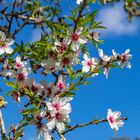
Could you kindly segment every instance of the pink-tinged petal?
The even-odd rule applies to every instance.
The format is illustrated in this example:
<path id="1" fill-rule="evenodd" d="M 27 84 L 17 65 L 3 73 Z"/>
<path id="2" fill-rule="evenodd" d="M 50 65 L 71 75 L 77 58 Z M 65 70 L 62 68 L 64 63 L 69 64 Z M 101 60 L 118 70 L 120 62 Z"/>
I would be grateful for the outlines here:
<path id="1" fill-rule="evenodd" d="M 88 55 L 85 53 L 83 56 L 84 60 L 88 61 L 89 59 Z"/>
<path id="2" fill-rule="evenodd" d="M 102 57 L 103 57 L 104 53 L 103 55 L 103 50 L 102 49 L 98 49 L 99 56 Z"/>
<path id="3" fill-rule="evenodd" d="M 90 69 L 90 67 L 88 66 L 83 66 L 82 68 L 82 72 L 88 72 Z"/>

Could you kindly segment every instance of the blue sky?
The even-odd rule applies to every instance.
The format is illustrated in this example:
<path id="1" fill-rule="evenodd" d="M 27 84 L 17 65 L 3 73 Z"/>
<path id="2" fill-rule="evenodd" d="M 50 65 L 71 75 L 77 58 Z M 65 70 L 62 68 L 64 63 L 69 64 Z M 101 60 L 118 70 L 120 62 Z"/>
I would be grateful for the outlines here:
<path id="1" fill-rule="evenodd" d="M 107 80 L 104 75 L 100 75 L 94 79 L 90 78 L 91 84 L 87 86 L 81 86 L 79 90 L 74 98 L 72 102 L 72 106 L 73 110 L 71 114 L 71 124 L 83 123 L 89 121 L 98 115 L 99 119 L 105 118 L 108 108 L 112 108 L 114 110 L 118 110 L 122 112 L 122 116 L 127 116 L 129 119 L 125 123 L 124 127 L 119 130 L 117 137 L 127 136 L 133 138 L 140 136 L 140 93 L 140 56 L 140 34 L 140 19 L 135 19 L 130 24 L 127 20 L 127 16 L 122 7 L 122 4 L 118 4 L 114 7 L 106 6 L 98 6 L 93 4 L 93 9 L 101 8 L 98 14 L 97 20 L 102 21 L 104 25 L 108 27 L 108 30 L 100 31 L 102 34 L 101 38 L 105 39 L 105 44 L 100 46 L 106 54 L 110 55 L 113 48 L 119 53 L 123 53 L 128 47 L 130 49 L 133 56 L 131 63 L 133 68 L 129 69 L 112 69 L 110 72 L 109 77 Z M 114 137 L 114 133 L 107 123 L 106 123 L 95 126 L 90 126 L 82 129 L 78 129 L 74 131 L 65 136 L 69 140 L 107 140 Z M 8 99 L 9 103 L 8 101 L 7 109 L 3 109 L 3 114 L 7 129 L 9 124 L 13 123 L 17 123 L 20 118 L 18 115 L 19 108 L 17 103 Z M 38 34 L 38 30 L 30 30 L 30 28 L 25 28 L 19 35 L 18 41 L 22 40 L 27 41 L 31 41 L 39 39 Z M 24 140 L 33 140 L 35 137 L 35 129 L 27 128 L 25 134 Z M 69 13 L 69 8 L 65 6 L 67 4 L 71 6 L 71 7 L 76 6 L 75 0 L 70 1 L 64 0 L 65 4 L 62 4 L 64 13 Z M 8 91 L 9 89 L 7 88 L 3 90 L 3 93 Z M 1 80 L 1 86 L 5 87 Z"/>

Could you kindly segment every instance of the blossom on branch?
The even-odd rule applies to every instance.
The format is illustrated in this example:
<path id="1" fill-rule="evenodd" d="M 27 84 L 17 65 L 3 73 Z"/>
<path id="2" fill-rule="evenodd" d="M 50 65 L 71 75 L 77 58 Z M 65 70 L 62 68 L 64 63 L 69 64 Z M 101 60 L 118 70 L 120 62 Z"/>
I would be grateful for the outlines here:
<path id="1" fill-rule="evenodd" d="M 21 59 L 20 55 L 19 57 L 18 55 L 16 58 L 16 63 L 14 67 L 14 68 L 18 69 L 22 69 L 26 64 L 26 62 L 22 62 Z"/>
<path id="2" fill-rule="evenodd" d="M 132 55 L 128 53 L 131 51 L 128 49 L 120 56 L 120 61 L 117 63 L 123 68 L 124 67 L 131 68 L 131 65 L 129 61 L 132 57 Z"/>
<path id="3" fill-rule="evenodd" d="M 86 54 L 83 55 L 85 56 L 83 56 L 85 61 L 82 61 L 82 66 L 83 64 L 82 70 L 83 72 L 87 72 L 94 69 L 96 67 L 97 63 L 95 59 L 96 58 L 88 58 L 90 57 Z"/>
<path id="4" fill-rule="evenodd" d="M 84 36 L 83 37 L 82 32 L 83 28 L 81 27 L 80 27 L 76 29 L 77 30 L 73 32 L 70 30 L 68 30 L 68 33 L 69 39 L 72 44 L 71 43 L 72 47 L 72 50 L 75 51 L 79 50 L 81 43 L 82 45 L 86 43 L 87 43 L 88 39 Z"/>
<path id="5" fill-rule="evenodd" d="M 14 40 L 10 38 L 6 38 L 6 36 L 4 32 L 0 31 L 0 55 L 5 54 L 3 53 L 11 54 L 13 52 L 13 48 L 12 50 L 11 45 L 13 45 L 14 41 Z"/>
<path id="6" fill-rule="evenodd" d="M 59 97 L 57 96 L 53 98 L 48 102 L 47 103 L 48 110 L 49 112 L 48 121 L 47 125 L 49 130 L 51 130 L 56 127 L 60 133 L 62 131 L 65 129 L 65 123 L 68 123 L 70 121 L 69 114 L 70 114 L 72 110 L 71 111 L 71 106 L 69 102 L 73 99 L 72 98 L 66 97 Z"/>
<path id="7" fill-rule="evenodd" d="M 109 65 L 110 57 L 106 55 L 105 56 L 102 49 L 100 49 L 99 50 L 98 49 L 99 55 L 101 59 L 101 61 L 105 67 L 104 74 L 105 76 L 106 74 L 106 78 L 108 78 L 109 70 Z"/>
<path id="8" fill-rule="evenodd" d="M 121 114 L 121 112 L 117 111 L 113 112 L 110 108 L 109 110 L 108 108 L 107 119 L 109 123 L 110 127 L 116 131 L 120 130 L 119 129 L 119 127 L 122 127 L 124 123 L 120 118 Z"/>

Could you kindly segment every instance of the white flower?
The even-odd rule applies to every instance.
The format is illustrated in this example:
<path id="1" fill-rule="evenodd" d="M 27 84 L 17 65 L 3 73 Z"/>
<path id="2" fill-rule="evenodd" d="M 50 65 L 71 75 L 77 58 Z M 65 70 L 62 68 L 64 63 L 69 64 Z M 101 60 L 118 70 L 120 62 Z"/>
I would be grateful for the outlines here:
<path id="1" fill-rule="evenodd" d="M 73 43 L 71 44 L 72 46 L 72 50 L 75 51 L 79 50 L 81 44 L 83 44 L 87 43 L 88 39 L 85 37 L 81 35 L 83 29 L 84 28 L 80 27 L 78 28 L 77 28 L 75 32 L 72 32 L 70 29 L 68 32 L 69 40 Z"/>
<path id="2" fill-rule="evenodd" d="M 90 34 L 96 42 L 97 42 L 101 41 L 99 40 L 99 36 L 102 34 L 99 33 L 93 32 Z"/>
<path id="3" fill-rule="evenodd" d="M 108 108 L 107 119 L 109 123 L 110 127 L 116 131 L 118 131 L 120 126 L 121 127 L 122 127 L 124 123 L 120 118 L 121 114 L 121 112 L 117 111 L 113 112 L 111 111 L 113 110 L 109 109 Z"/>
<path id="4" fill-rule="evenodd" d="M 65 82 L 65 77 L 61 75 L 58 77 L 58 81 L 56 87 L 57 85 L 58 90 L 64 90 L 67 86 Z"/>
<path id="5" fill-rule="evenodd" d="M 62 53 L 64 52 L 70 43 L 70 41 L 66 36 L 65 40 L 64 38 L 62 42 L 56 41 L 54 44 L 56 45 L 59 52 Z"/>
<path id="6" fill-rule="evenodd" d="M 131 63 L 129 61 L 132 57 L 132 55 L 128 53 L 131 51 L 128 49 L 120 56 L 120 61 L 118 63 L 122 68 L 126 66 L 127 68 L 131 68 Z"/>
<path id="7" fill-rule="evenodd" d="M 16 59 L 16 63 L 14 67 L 14 68 L 19 69 L 23 68 L 24 67 L 26 63 L 21 61 L 21 57 L 19 56 L 17 56 Z"/>
<path id="8" fill-rule="evenodd" d="M 87 72 L 91 69 L 92 70 L 96 67 L 97 63 L 95 59 L 96 58 L 88 58 L 90 57 L 86 54 L 83 55 L 85 56 L 83 56 L 85 61 L 82 61 L 83 68 L 82 69 L 83 72 Z"/>
<path id="9" fill-rule="evenodd" d="M 41 82 L 41 86 L 44 88 L 42 89 L 44 93 L 43 98 L 44 96 L 44 98 L 48 96 L 51 97 L 52 97 L 57 93 L 57 89 L 55 85 L 53 84 L 55 83 L 47 83 L 47 81 L 43 80 Z"/>
<path id="10" fill-rule="evenodd" d="M 109 70 L 109 66 L 110 66 L 108 62 L 110 61 L 110 56 L 109 58 L 106 54 L 105 56 L 102 49 L 98 49 L 99 55 L 103 64 L 104 64 L 105 69 L 104 72 L 104 76 L 105 74 L 107 79 L 108 78 Z"/>
<path id="11" fill-rule="evenodd" d="M 47 125 L 44 125 L 40 123 L 38 123 L 37 128 L 38 139 L 39 139 L 43 136 L 44 136 L 44 140 L 52 140 L 51 135 L 50 135 L 48 130 L 46 126 Z"/>
<path id="12" fill-rule="evenodd" d="M 45 71 L 45 72 L 50 73 L 56 70 L 60 65 L 60 64 L 56 58 L 51 57 L 46 60 L 43 60 L 41 63 L 42 67 L 44 67 Z"/>
<path id="13" fill-rule="evenodd" d="M 34 93 L 41 93 L 43 86 L 41 85 L 36 83 L 34 78 L 30 78 L 26 80 L 26 84 L 27 86 L 30 90 L 31 91 Z"/>
<path id="14" fill-rule="evenodd" d="M 82 1 L 83 3 L 83 0 L 77 0 L 76 2 L 77 4 L 81 4 Z"/>
<path id="15" fill-rule="evenodd" d="M 98 49 L 99 55 L 102 61 L 106 62 L 110 61 L 110 56 L 109 58 L 106 54 L 105 56 L 102 49 Z"/>
<path id="16" fill-rule="evenodd" d="M 47 106 L 50 114 L 47 125 L 49 130 L 51 130 L 56 127 L 60 132 L 64 130 L 65 128 L 65 123 L 68 123 L 70 121 L 69 117 L 69 113 L 71 113 L 71 106 L 69 102 L 73 99 L 72 98 L 66 97 L 64 97 L 60 98 L 56 96 L 57 97 L 55 97 L 49 102 L 47 102 Z"/>
<path id="17" fill-rule="evenodd" d="M 14 43 L 14 40 L 10 38 L 6 38 L 5 33 L 4 33 L 0 31 L 0 55 L 1 55 L 5 53 L 10 54 L 14 51 L 13 50 L 10 46 Z"/>
<path id="18" fill-rule="evenodd" d="M 76 55 L 69 54 L 65 56 L 60 55 L 62 56 L 58 56 L 60 57 L 60 63 L 61 61 L 60 65 L 61 65 L 60 69 L 61 69 L 65 66 L 69 66 L 74 65 L 78 63 L 78 59 Z"/>

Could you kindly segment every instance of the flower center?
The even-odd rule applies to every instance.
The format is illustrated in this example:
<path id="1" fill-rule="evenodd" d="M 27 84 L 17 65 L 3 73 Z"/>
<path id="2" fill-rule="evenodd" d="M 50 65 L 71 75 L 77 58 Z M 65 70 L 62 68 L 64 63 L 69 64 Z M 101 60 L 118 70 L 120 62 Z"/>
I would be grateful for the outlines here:
<path id="1" fill-rule="evenodd" d="M 54 104 L 53 106 L 57 111 L 60 110 L 60 104 L 58 103 Z"/>
<path id="2" fill-rule="evenodd" d="M 32 91 L 35 92 L 38 90 L 38 86 L 33 84 L 31 88 Z"/>
<path id="3" fill-rule="evenodd" d="M 59 87 L 57 88 L 63 89 L 64 87 L 64 86 L 63 82 L 59 82 L 57 86 Z"/>
<path id="4" fill-rule="evenodd" d="M 112 123 L 114 123 L 114 119 L 111 115 L 109 118 L 109 121 Z"/>
<path id="5" fill-rule="evenodd" d="M 60 113 L 56 113 L 55 117 L 56 117 L 57 120 L 61 120 L 61 114 Z"/>
<path id="6" fill-rule="evenodd" d="M 72 33 L 71 37 L 72 41 L 77 41 L 79 37 L 79 35 L 78 34 L 74 32 L 75 33 Z"/>
<path id="7" fill-rule="evenodd" d="M 22 67 L 22 63 L 16 63 L 16 68 L 18 68 Z"/>
<path id="8" fill-rule="evenodd" d="M 7 44 L 5 44 L 1 47 L 4 48 L 8 47 L 7 46 Z"/>
<path id="9" fill-rule="evenodd" d="M 24 80 L 25 76 L 25 74 L 23 73 L 19 73 L 16 78 L 17 78 L 18 81 L 20 81 Z"/>
<path id="10" fill-rule="evenodd" d="M 69 58 L 64 58 L 63 61 L 64 66 L 65 65 L 69 65 L 70 61 Z"/>
<path id="11" fill-rule="evenodd" d="M 88 66 L 92 66 L 93 64 L 92 60 L 89 60 L 87 63 Z"/>

